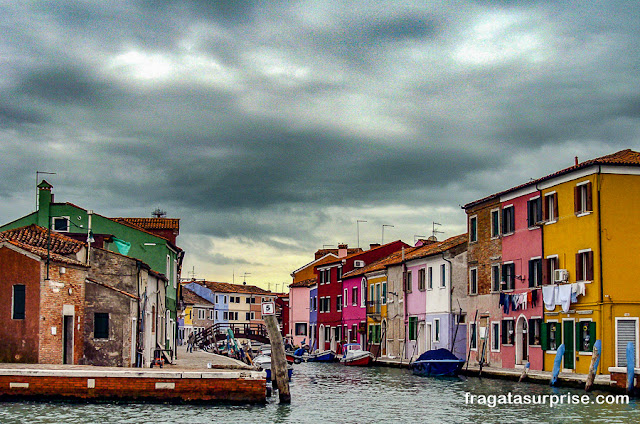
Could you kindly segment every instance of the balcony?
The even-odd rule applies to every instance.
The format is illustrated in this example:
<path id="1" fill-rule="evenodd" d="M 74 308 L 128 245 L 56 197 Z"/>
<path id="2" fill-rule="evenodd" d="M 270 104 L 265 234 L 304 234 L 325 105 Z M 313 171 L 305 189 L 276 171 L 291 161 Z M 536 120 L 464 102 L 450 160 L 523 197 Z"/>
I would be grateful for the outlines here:
<path id="1" fill-rule="evenodd" d="M 381 314 L 381 310 L 382 302 L 379 300 L 374 300 L 372 301 L 367 301 L 366 304 L 366 310 L 367 316 L 374 318 L 379 318 Z"/>

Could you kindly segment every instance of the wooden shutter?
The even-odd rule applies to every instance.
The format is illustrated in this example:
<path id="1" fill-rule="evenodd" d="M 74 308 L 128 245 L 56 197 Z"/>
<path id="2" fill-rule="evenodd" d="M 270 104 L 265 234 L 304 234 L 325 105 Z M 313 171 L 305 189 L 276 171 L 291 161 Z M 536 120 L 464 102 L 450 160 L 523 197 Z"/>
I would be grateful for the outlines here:
<path id="1" fill-rule="evenodd" d="M 589 324 L 589 336 L 590 338 L 589 343 L 589 351 L 593 353 L 593 349 L 596 339 L 596 322 L 591 321 Z"/>
<path id="2" fill-rule="evenodd" d="M 582 324 L 586 323 L 583 321 L 577 321 L 575 322 L 574 335 L 575 351 L 578 352 L 583 351 L 582 346 L 583 346 L 582 331 Z"/>
<path id="3" fill-rule="evenodd" d="M 587 211 L 593 211 L 592 204 L 592 184 L 593 183 L 589 182 L 586 185 L 586 205 Z"/>
<path id="4" fill-rule="evenodd" d="M 576 271 L 576 281 L 582 281 L 584 278 L 582 270 L 582 260 L 581 255 L 582 254 L 578 253 L 575 255 L 576 261 L 575 259 Z"/>
<path id="5" fill-rule="evenodd" d="M 587 262 L 586 271 L 587 275 L 585 276 L 584 276 L 586 280 L 591 281 L 593 281 L 594 274 L 593 269 L 594 265 L 593 260 L 593 251 L 590 251 L 585 253 Z"/>
<path id="6" fill-rule="evenodd" d="M 535 224 L 535 220 L 533 216 L 533 201 L 529 200 L 528 202 L 527 200 L 527 223 L 528 227 L 531 227 Z"/>
<path id="7" fill-rule="evenodd" d="M 502 320 L 501 323 L 501 344 L 504 345 L 508 344 L 508 333 L 507 322 L 506 320 Z"/>
<path id="8" fill-rule="evenodd" d="M 534 329 L 535 325 L 535 320 L 533 319 L 529 319 L 528 322 L 528 341 L 529 345 L 534 345 L 535 341 L 535 333 Z"/>
<path id="9" fill-rule="evenodd" d="M 559 211 L 558 198 L 558 194 L 557 192 L 553 194 L 554 215 L 555 216 L 551 217 L 549 218 L 555 219 L 559 217 Z"/>
<path id="10" fill-rule="evenodd" d="M 574 190 L 574 213 L 576 213 L 577 214 L 581 212 L 580 207 L 581 202 L 580 201 L 580 187 L 575 185 Z"/>
<path id="11" fill-rule="evenodd" d="M 535 261 L 530 259 L 528 264 L 529 266 L 528 282 L 529 287 L 534 287 L 534 279 L 535 265 Z"/>
<path id="12" fill-rule="evenodd" d="M 551 196 L 544 196 L 542 203 L 542 209 L 543 217 L 544 221 L 549 221 L 551 217 L 550 218 L 549 212 L 548 203 Z"/>
<path id="13" fill-rule="evenodd" d="M 550 279 L 549 266 L 549 259 L 542 259 L 541 262 L 542 268 L 541 272 L 542 278 L 542 284 L 549 284 L 551 283 Z"/>
<path id="14" fill-rule="evenodd" d="M 547 323 L 541 321 L 540 330 L 541 348 L 544 350 L 548 350 L 548 327 Z"/>

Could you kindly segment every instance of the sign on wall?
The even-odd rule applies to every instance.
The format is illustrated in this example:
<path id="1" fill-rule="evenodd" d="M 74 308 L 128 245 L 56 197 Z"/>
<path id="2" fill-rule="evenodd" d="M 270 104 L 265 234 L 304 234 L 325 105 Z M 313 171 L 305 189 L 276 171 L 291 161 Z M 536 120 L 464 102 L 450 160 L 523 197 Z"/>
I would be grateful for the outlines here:
<path id="1" fill-rule="evenodd" d="M 262 315 L 275 315 L 275 303 L 273 302 L 266 302 L 262 303 Z"/>

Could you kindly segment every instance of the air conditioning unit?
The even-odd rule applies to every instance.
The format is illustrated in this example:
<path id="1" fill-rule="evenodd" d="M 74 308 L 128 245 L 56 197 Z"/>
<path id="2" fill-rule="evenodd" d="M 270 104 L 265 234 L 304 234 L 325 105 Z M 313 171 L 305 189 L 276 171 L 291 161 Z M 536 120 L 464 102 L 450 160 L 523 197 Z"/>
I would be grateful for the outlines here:
<path id="1" fill-rule="evenodd" d="M 361 268 L 365 266 L 365 262 L 362 260 L 355 260 L 354 263 L 354 267 L 359 268 Z"/>
<path id="2" fill-rule="evenodd" d="M 569 272 L 565 269 L 555 269 L 554 272 L 553 278 L 556 283 L 568 281 L 569 277 Z"/>

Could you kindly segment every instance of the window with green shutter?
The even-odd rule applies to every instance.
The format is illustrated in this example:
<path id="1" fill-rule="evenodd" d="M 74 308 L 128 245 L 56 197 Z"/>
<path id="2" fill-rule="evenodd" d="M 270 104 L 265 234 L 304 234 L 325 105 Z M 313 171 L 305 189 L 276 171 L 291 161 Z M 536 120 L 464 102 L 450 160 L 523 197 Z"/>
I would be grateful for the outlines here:
<path id="1" fill-rule="evenodd" d="M 576 323 L 576 349 L 581 352 L 592 352 L 596 337 L 596 323 L 592 321 L 580 321 Z"/>

